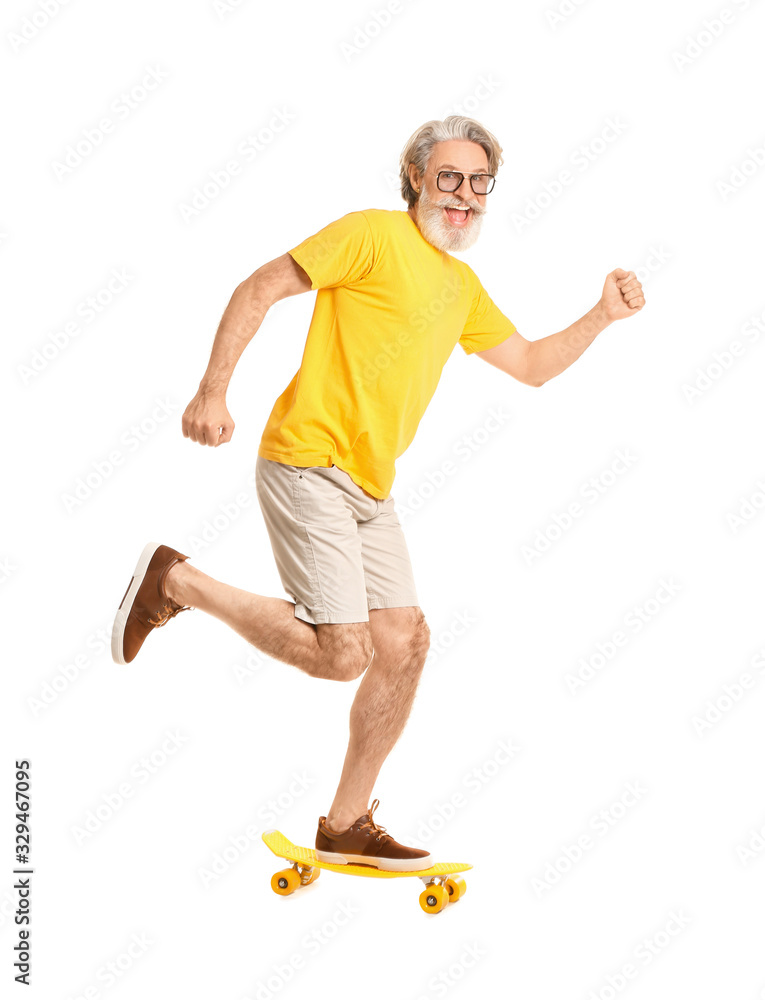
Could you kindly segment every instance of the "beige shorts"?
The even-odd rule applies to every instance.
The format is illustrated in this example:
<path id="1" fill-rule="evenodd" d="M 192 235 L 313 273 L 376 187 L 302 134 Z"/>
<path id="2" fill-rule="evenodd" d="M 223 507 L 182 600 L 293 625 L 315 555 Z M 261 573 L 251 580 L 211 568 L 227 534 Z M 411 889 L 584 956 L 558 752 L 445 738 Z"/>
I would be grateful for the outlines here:
<path id="1" fill-rule="evenodd" d="M 282 583 L 295 605 L 295 617 L 310 623 L 345 623 L 369 621 L 369 609 L 419 606 L 408 550 L 392 497 L 377 500 L 357 485 L 346 472 L 335 466 L 306 468 L 277 462 L 258 455 L 256 465 L 256 490 Z"/>

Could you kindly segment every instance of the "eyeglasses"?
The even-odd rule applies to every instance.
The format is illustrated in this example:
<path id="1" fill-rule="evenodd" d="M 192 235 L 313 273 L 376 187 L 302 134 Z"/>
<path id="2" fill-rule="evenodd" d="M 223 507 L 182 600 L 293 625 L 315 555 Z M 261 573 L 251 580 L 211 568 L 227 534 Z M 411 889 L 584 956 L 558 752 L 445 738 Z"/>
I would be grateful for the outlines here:
<path id="1" fill-rule="evenodd" d="M 453 192 L 457 191 L 465 179 L 465 175 L 461 172 L 449 170 L 444 170 L 437 173 L 437 186 L 439 190 L 446 192 Z M 476 194 L 483 195 L 491 192 L 495 183 L 495 176 L 487 173 L 469 174 L 471 190 Z"/>

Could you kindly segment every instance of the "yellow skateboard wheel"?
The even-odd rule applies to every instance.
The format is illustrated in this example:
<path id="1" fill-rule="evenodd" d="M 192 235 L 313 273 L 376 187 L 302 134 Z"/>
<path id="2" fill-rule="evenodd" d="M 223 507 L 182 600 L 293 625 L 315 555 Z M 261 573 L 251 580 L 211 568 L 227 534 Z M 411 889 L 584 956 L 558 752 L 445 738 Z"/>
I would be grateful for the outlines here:
<path id="1" fill-rule="evenodd" d="M 461 877 L 456 875 L 447 879 L 445 884 L 448 893 L 450 902 L 455 902 L 464 896 L 466 889 L 466 881 Z"/>
<path id="2" fill-rule="evenodd" d="M 274 874 L 271 880 L 271 886 L 274 892 L 280 895 L 288 895 L 295 891 L 301 884 L 301 876 L 295 869 L 290 868 L 278 872 Z"/>
<path id="3" fill-rule="evenodd" d="M 449 894 L 447 890 L 443 885 L 437 884 L 431 884 L 420 895 L 419 900 L 421 908 L 427 913 L 436 913 L 441 911 L 447 904 L 449 900 Z"/>

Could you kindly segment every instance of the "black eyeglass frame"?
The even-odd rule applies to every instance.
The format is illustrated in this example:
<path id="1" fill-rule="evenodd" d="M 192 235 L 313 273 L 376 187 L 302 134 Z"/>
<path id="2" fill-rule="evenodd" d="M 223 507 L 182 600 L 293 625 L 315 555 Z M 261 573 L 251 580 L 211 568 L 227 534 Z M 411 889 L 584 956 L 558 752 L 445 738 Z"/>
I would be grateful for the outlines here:
<path id="1" fill-rule="evenodd" d="M 454 193 L 459 190 L 466 177 L 463 173 L 455 170 L 442 170 L 436 174 L 438 190 L 448 193 Z M 486 173 L 470 174 L 469 176 L 471 189 L 474 194 L 485 195 L 491 193 L 495 186 L 496 176 Z M 447 173 L 460 178 L 459 182 L 456 187 L 448 190 L 441 187 L 441 175 Z M 485 192 L 479 192 L 475 190 L 473 183 L 474 177 L 488 177 L 490 180 L 490 184 Z"/>

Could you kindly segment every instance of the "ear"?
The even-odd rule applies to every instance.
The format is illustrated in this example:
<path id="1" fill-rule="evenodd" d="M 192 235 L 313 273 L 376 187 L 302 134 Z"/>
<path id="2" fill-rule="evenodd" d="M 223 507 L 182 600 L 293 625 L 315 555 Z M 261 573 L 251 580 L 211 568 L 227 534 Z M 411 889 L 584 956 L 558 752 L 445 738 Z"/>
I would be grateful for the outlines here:
<path id="1" fill-rule="evenodd" d="M 415 164 L 410 163 L 408 167 L 408 171 L 410 182 L 415 192 L 419 192 L 421 185 L 421 176 Z"/>

